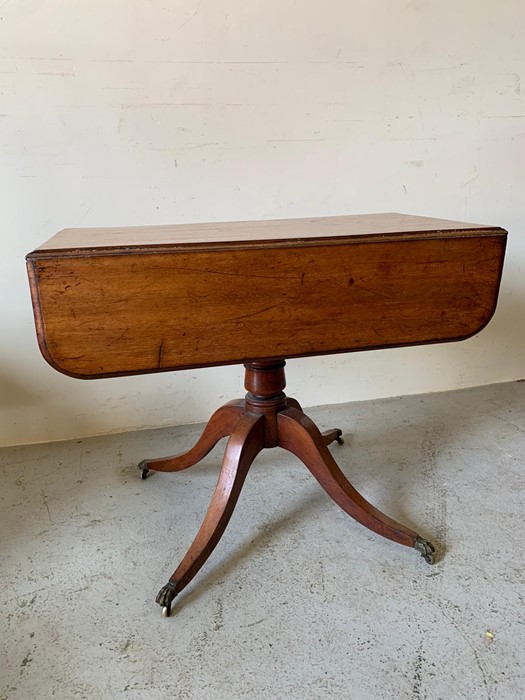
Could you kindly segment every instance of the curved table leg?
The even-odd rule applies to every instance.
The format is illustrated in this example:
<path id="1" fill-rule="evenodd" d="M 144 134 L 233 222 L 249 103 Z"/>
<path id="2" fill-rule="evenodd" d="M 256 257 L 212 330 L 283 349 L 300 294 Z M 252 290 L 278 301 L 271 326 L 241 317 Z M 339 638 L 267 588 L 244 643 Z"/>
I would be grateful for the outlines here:
<path id="1" fill-rule="evenodd" d="M 287 396 L 286 399 L 286 404 L 288 408 L 294 408 L 301 412 L 302 414 L 303 410 L 301 404 L 294 398 Z"/>
<path id="2" fill-rule="evenodd" d="M 325 445 L 328 445 L 335 441 L 340 445 L 344 445 L 344 440 L 342 437 L 342 431 L 339 429 L 333 429 L 325 431 L 320 433 Z"/>
<path id="3" fill-rule="evenodd" d="M 339 445 L 345 444 L 342 435 L 342 431 L 339 429 L 330 429 L 332 430 L 323 431 L 321 434 L 323 438 L 325 445 L 330 445 L 333 441 L 337 441 Z M 304 413 L 302 408 L 300 404 L 296 399 L 290 397 L 286 397 L 286 404 L 288 408 L 294 408 L 303 413 Z"/>
<path id="4" fill-rule="evenodd" d="M 323 488 L 343 510 L 364 526 L 382 536 L 406 546 L 416 548 L 429 563 L 433 563 L 434 547 L 423 539 L 415 532 L 391 519 L 369 503 L 349 482 L 336 463 L 326 446 L 323 437 L 315 424 L 304 414 L 291 407 L 278 415 L 278 445 L 296 455 L 307 467 Z"/>
<path id="5" fill-rule="evenodd" d="M 178 455 L 141 461 L 138 465 L 143 479 L 147 478 L 149 470 L 171 472 L 184 470 L 194 465 L 207 455 L 223 437 L 230 435 L 244 413 L 244 400 L 236 400 L 222 406 L 212 415 L 197 443 L 188 451 Z"/>
<path id="6" fill-rule="evenodd" d="M 218 543 L 231 517 L 250 466 L 256 456 L 264 448 L 264 415 L 246 414 L 239 421 L 228 441 L 218 481 L 207 512 L 203 522 L 192 544 L 182 561 L 165 586 L 159 592 L 155 601 L 163 607 L 163 615 L 169 616 L 173 599 L 196 575 Z"/>

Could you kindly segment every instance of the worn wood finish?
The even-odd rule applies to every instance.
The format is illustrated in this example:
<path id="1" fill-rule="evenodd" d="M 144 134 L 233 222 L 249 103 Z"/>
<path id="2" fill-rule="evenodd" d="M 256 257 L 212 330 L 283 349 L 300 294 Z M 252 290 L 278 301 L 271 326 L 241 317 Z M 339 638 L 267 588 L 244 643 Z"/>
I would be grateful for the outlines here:
<path id="1" fill-rule="evenodd" d="M 57 370 L 83 379 L 245 362 L 259 358 L 295 357 L 463 339 L 477 332 L 488 322 L 495 308 L 505 244 L 505 232 L 499 229 L 466 229 L 462 231 L 444 229 L 387 236 L 342 236 L 325 241 L 307 242 L 303 238 L 287 242 L 255 244 L 212 249 L 203 244 L 188 252 L 185 248 L 128 250 L 124 247 L 96 254 L 90 249 L 53 253 L 49 248 L 29 256 L 28 264 L 39 343 L 44 356 Z"/>

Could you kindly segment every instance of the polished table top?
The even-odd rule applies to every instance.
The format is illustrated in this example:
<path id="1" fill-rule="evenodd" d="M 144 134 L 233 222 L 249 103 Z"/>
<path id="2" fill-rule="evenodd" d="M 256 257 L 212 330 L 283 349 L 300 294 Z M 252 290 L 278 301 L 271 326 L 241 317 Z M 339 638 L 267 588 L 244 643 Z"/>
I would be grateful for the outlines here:
<path id="1" fill-rule="evenodd" d="M 258 359 L 286 358 L 463 339 L 476 333 L 489 321 L 495 309 L 507 234 L 502 228 L 400 214 L 373 214 L 369 215 L 145 227 L 66 229 L 26 256 L 39 343 L 43 356 L 57 369 L 74 377 L 91 378 L 245 362 Z"/>
<path id="2" fill-rule="evenodd" d="M 195 246 L 215 248 L 223 244 L 230 246 L 261 244 L 267 245 L 279 241 L 286 244 L 295 245 L 303 241 L 342 239 L 346 240 L 355 237 L 387 237 L 391 238 L 424 234 L 438 235 L 443 232 L 467 233 L 474 231 L 504 231 L 498 227 L 481 225 L 426 217 L 392 213 L 288 219 L 179 224 L 173 225 L 64 229 L 38 248 L 27 257 L 39 257 L 56 251 L 71 252 L 89 249 L 106 249 L 117 250 L 128 249 L 139 250 L 152 247 L 187 248 Z"/>

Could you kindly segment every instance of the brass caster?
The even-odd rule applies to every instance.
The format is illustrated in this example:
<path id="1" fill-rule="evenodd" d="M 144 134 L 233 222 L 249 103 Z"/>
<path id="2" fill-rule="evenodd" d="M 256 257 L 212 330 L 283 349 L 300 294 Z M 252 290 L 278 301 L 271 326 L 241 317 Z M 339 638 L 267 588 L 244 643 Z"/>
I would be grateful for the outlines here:
<path id="1" fill-rule="evenodd" d="M 148 461 L 144 460 L 139 463 L 138 467 L 140 471 L 141 475 L 141 477 L 144 481 L 146 479 L 149 473 L 149 469 L 147 465 L 147 462 Z"/>
<path id="2" fill-rule="evenodd" d="M 171 613 L 171 606 L 173 601 L 177 594 L 175 584 L 170 581 L 158 592 L 156 599 L 157 603 L 162 606 L 162 617 L 170 617 Z"/>
<path id="3" fill-rule="evenodd" d="M 435 547 L 429 542 L 424 540 L 418 536 L 414 545 L 415 549 L 420 552 L 421 556 L 424 558 L 427 563 L 431 565 L 435 563 Z"/>
<path id="4" fill-rule="evenodd" d="M 336 441 L 339 445 L 343 445 L 344 444 L 344 440 L 342 437 L 342 431 L 340 430 L 338 430 L 338 434 L 335 439 Z"/>

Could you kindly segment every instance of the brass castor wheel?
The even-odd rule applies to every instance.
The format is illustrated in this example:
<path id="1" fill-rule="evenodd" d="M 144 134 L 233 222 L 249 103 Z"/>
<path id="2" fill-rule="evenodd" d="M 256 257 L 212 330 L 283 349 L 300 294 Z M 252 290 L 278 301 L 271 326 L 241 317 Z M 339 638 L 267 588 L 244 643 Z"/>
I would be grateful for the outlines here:
<path id="1" fill-rule="evenodd" d="M 343 445 L 344 444 L 344 440 L 342 436 L 342 431 L 340 430 L 338 430 L 338 434 L 337 434 L 335 439 L 336 441 L 339 445 Z"/>
<path id="2" fill-rule="evenodd" d="M 414 547 L 421 555 L 427 563 L 431 565 L 435 563 L 435 547 L 429 542 L 419 537 L 417 537 Z"/>
<path id="3" fill-rule="evenodd" d="M 149 473 L 149 468 L 148 468 L 146 460 L 144 460 L 139 463 L 138 467 L 140 471 L 141 479 L 144 480 L 146 479 Z"/>
<path id="4" fill-rule="evenodd" d="M 177 592 L 175 586 L 172 582 L 168 582 L 159 592 L 157 595 L 156 600 L 157 603 L 162 606 L 162 617 L 170 617 L 171 613 L 171 608 L 172 602 L 176 596 Z"/>

